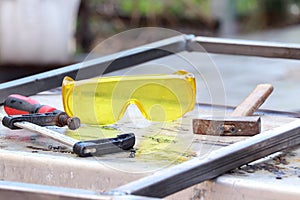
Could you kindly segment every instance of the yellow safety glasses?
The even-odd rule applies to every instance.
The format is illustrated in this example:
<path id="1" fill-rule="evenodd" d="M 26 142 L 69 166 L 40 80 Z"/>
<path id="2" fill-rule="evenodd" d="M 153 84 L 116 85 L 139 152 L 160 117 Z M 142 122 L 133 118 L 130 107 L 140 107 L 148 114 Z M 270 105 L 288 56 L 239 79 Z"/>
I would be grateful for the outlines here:
<path id="1" fill-rule="evenodd" d="M 147 75 L 119 76 L 105 77 L 76 81 L 69 77 L 65 77 L 62 84 L 62 93 L 64 109 L 67 114 L 71 116 L 76 116 L 80 118 L 81 122 L 86 124 L 103 125 L 113 124 L 122 118 L 127 108 L 131 104 L 135 104 L 139 109 L 145 118 L 152 121 L 170 121 L 181 117 L 186 113 L 194 109 L 196 94 L 196 85 L 194 75 L 182 70 L 174 74 L 166 75 L 161 74 Z"/>

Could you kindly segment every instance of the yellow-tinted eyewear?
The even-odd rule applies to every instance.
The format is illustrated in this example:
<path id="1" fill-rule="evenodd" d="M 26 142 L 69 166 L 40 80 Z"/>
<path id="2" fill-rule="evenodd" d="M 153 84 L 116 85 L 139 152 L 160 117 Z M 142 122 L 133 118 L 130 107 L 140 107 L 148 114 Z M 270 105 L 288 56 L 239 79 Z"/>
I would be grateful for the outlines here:
<path id="1" fill-rule="evenodd" d="M 182 70 L 174 74 L 166 75 L 162 74 L 146 75 L 122 76 L 117 76 L 105 77 L 76 81 L 69 77 L 65 77 L 62 84 L 62 91 L 63 103 L 65 111 L 69 116 L 76 116 L 80 118 L 82 123 L 98 125 L 105 125 L 112 124 L 121 119 L 129 105 L 134 104 L 138 107 L 144 117 L 151 121 L 170 121 L 181 117 L 186 113 L 194 109 L 196 94 L 196 85 L 194 76 L 190 73 Z"/>

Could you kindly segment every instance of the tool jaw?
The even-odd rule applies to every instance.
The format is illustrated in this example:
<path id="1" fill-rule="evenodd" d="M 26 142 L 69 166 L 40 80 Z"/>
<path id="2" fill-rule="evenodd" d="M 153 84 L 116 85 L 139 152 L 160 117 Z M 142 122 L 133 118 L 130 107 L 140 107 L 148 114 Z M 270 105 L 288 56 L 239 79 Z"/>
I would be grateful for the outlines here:
<path id="1" fill-rule="evenodd" d="M 245 117 L 208 117 L 200 119 L 193 119 L 193 132 L 196 134 L 208 135 L 227 136 L 252 136 L 257 134 L 260 133 L 261 129 L 261 120 L 259 116 L 249 116 Z"/>

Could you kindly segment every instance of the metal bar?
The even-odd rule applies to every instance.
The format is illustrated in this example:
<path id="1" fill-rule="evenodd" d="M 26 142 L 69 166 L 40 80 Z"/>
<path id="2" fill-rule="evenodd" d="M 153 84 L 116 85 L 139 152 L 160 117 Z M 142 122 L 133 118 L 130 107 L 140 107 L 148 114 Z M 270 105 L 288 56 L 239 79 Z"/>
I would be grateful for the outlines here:
<path id="1" fill-rule="evenodd" d="M 281 111 L 264 109 L 259 109 L 254 112 L 254 115 L 259 116 L 267 115 L 270 116 L 285 117 L 296 118 L 300 118 L 300 113 L 298 112 Z M 209 104 L 203 103 L 199 103 L 195 104 L 202 110 L 202 109 L 207 110 L 216 109 L 221 111 L 232 112 L 235 108 L 234 106 L 218 105 Z"/>
<path id="2" fill-rule="evenodd" d="M 22 94 L 26 96 L 32 95 L 43 91 L 58 87 L 61 85 L 62 80 L 66 75 L 77 79 L 77 80 L 94 77 L 101 74 L 110 72 L 146 62 L 151 60 L 156 59 L 186 50 L 191 51 L 198 51 L 212 53 L 239 55 L 258 56 L 276 58 L 300 59 L 300 45 L 296 44 L 277 43 L 241 40 L 204 37 L 195 37 L 191 35 L 181 35 L 145 45 L 139 47 L 105 56 L 99 58 L 42 73 L 8 82 L 0 84 L 0 104 L 3 104 L 5 98 L 9 95 L 15 93 Z M 204 48 L 199 48 L 199 45 L 194 44 L 200 44 Z M 80 69 L 80 76 L 76 76 Z"/>
<path id="3" fill-rule="evenodd" d="M 296 145 L 300 144 L 300 120 L 295 121 L 274 129 L 267 131 L 243 141 L 222 148 L 212 152 L 207 157 L 194 159 L 181 164 L 158 172 L 152 175 L 130 183 L 119 187 L 109 192 L 109 194 L 120 194 L 120 193 L 162 198 L 206 180 L 214 178 L 228 171 L 271 154 Z"/>
<path id="4" fill-rule="evenodd" d="M 51 130 L 47 128 L 28 122 L 24 121 L 25 122 L 15 122 L 14 125 L 20 128 L 22 128 L 48 137 L 54 140 L 64 144 L 70 147 L 72 147 L 80 140 L 77 140 L 59 133 Z M 0 121 L 2 121 L 5 117 L 4 115 L 0 113 Z"/>
<path id="5" fill-rule="evenodd" d="M 12 199 L 16 200 L 31 199 L 48 199 L 71 200 L 128 200 L 130 199 L 135 200 L 142 199 L 149 200 L 153 200 L 158 199 L 137 196 L 131 195 L 125 196 L 113 195 L 115 196 L 103 195 L 94 191 L 84 190 L 78 189 L 66 188 L 51 186 L 47 186 L 34 184 L 22 183 L 6 181 L 0 181 L 0 200 Z"/>
<path id="6" fill-rule="evenodd" d="M 17 122 L 13 124 L 20 128 L 34 132 L 52 139 L 68 146 L 72 148 L 79 140 L 74 139 L 65 135 L 49 129 L 48 128 L 39 126 L 29 122 Z"/>
<path id="7" fill-rule="evenodd" d="M 209 53 L 227 54 L 236 55 L 256 56 L 274 58 L 300 59 L 300 44 L 286 43 L 272 42 L 256 41 L 236 39 L 215 38 L 207 37 L 202 37 L 198 36 L 193 39 L 189 42 L 188 47 L 187 47 L 189 51 L 205 51 Z M 195 43 L 199 44 L 204 48 L 200 48 L 193 44 Z"/>
<path id="8" fill-rule="evenodd" d="M 0 104 L 3 104 L 5 98 L 11 94 L 21 94 L 25 96 L 36 94 L 42 91 L 44 91 L 61 86 L 62 81 L 65 76 L 76 77 L 77 80 L 94 77 L 98 75 L 129 67 L 155 59 L 163 57 L 186 50 L 187 38 L 192 38 L 193 36 L 181 35 L 155 42 L 135 48 L 129 50 L 123 51 L 105 56 L 99 58 L 53 70 L 23 78 L 0 84 Z M 80 76 L 76 76 L 80 69 Z"/>

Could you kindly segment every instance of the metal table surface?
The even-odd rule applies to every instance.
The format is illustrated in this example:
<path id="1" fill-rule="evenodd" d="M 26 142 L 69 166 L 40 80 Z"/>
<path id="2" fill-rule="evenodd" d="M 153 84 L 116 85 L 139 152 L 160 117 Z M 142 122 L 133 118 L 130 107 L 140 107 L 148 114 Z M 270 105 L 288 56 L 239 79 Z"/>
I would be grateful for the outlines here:
<path id="1" fill-rule="evenodd" d="M 115 125 L 106 127 L 95 127 L 83 126 L 77 131 L 69 131 L 64 128 L 51 128 L 57 131 L 83 140 L 90 138 L 110 137 L 121 132 L 134 132 L 137 137 L 136 147 L 141 152 L 132 159 L 129 152 L 113 154 L 100 157 L 80 158 L 75 155 L 58 143 L 52 140 L 24 130 L 9 130 L 1 125 L 0 132 L 0 180 L 11 181 L 90 190 L 101 192 L 110 190 L 129 182 L 152 174 L 157 171 L 180 163 L 195 157 L 204 157 L 215 150 L 242 140 L 248 137 L 225 137 L 196 135 L 192 134 L 191 119 L 197 117 L 214 114 L 224 114 L 224 110 L 220 108 L 211 109 L 197 106 L 194 111 L 187 114 L 183 119 L 179 119 L 169 123 L 151 123 L 143 119 L 134 107 L 130 108 L 123 119 Z M 170 196 L 166 199 L 252 199 L 256 198 L 263 199 L 299 199 L 300 193 L 296 188 L 300 183 L 299 173 L 300 161 L 300 149 L 295 149 L 284 154 L 267 160 L 263 160 L 254 165 L 245 166 L 228 174 L 222 176 L 212 181 L 207 181 Z M 50 104 L 62 109 L 61 98 L 58 89 L 32 96 L 43 104 Z M 264 115 L 262 119 L 262 129 L 267 130 L 295 120 L 295 118 Z M 154 139 L 177 141 L 176 144 L 152 141 Z M 154 143 L 149 144 L 149 140 Z"/>
<path id="2" fill-rule="evenodd" d="M 197 105 L 194 111 L 189 113 L 181 119 L 166 123 L 151 123 L 143 119 L 135 107 L 130 107 L 122 120 L 112 126 L 99 127 L 83 125 L 78 131 L 69 131 L 64 128 L 51 128 L 54 130 L 81 140 L 114 136 L 121 132 L 134 132 L 137 137 L 137 152 L 134 157 L 132 153 L 126 152 L 98 157 L 80 158 L 71 153 L 69 149 L 50 139 L 22 130 L 11 131 L 3 127 L 0 128 L 0 178 L 4 181 L 13 181 L 62 187 L 92 190 L 97 192 L 108 191 L 132 181 L 152 174 L 163 169 L 167 169 L 193 158 L 203 159 L 217 150 L 248 138 L 246 137 L 223 137 L 194 135 L 192 132 L 191 119 L 209 115 L 224 115 L 226 111 L 221 106 L 214 109 Z M 159 58 L 166 53 L 160 51 L 156 54 L 146 53 L 146 58 L 127 63 L 131 65 L 151 60 L 144 64 L 144 68 L 130 68 L 130 72 L 145 73 L 145 65 L 150 71 L 160 69 L 158 73 L 169 72 L 175 69 L 185 69 L 195 74 L 198 85 L 197 102 L 237 105 L 256 84 L 262 81 L 271 81 L 275 86 L 275 93 L 265 105 L 269 108 L 278 109 L 296 110 L 299 106 L 297 87 L 298 79 L 290 79 L 289 75 L 298 71 L 299 61 L 294 61 L 278 59 L 278 54 L 283 58 L 299 58 L 299 45 L 279 44 L 218 39 L 196 37 L 185 40 L 171 39 L 162 43 L 167 49 L 176 47 L 178 54 Z M 282 199 L 299 199 L 300 195 L 296 188 L 299 183 L 299 149 L 293 149 L 284 154 L 274 155 L 268 159 L 257 161 L 216 179 L 199 184 L 166 198 L 170 199 Z M 10 92 L 17 90 L 22 91 L 23 85 L 31 95 L 40 90 L 39 86 L 43 86 L 44 79 L 52 83 L 48 76 L 54 71 L 44 74 L 42 78 L 38 75 L 28 78 L 30 83 L 26 86 L 26 79 L 1 85 L 4 92 L 1 98 L 5 98 L 6 88 L 11 88 Z M 262 130 L 269 130 L 295 120 L 288 115 L 272 114 L 262 115 Z M 43 104 L 49 104 L 61 109 L 61 98 L 59 89 L 49 92 L 43 93 L 33 96 Z M 221 53 L 271 57 L 265 58 L 238 56 L 223 56 L 203 53 L 201 49 L 193 48 L 194 42 L 200 42 L 211 53 Z M 57 71 L 60 79 L 69 68 L 75 72 L 79 66 L 75 65 Z M 107 56 L 104 60 L 100 59 L 100 63 L 105 64 L 115 56 Z M 85 75 L 89 77 L 94 74 L 94 68 L 90 68 Z M 93 62 L 84 65 L 98 67 Z M 125 60 L 132 61 L 130 54 Z M 53 88 L 52 84 L 46 85 L 48 89 Z M 191 50 L 200 52 L 187 52 L 183 50 Z M 120 59 L 115 66 L 124 60 Z M 123 72 L 117 71 L 118 76 Z M 163 64 L 167 68 L 160 68 Z M 59 86 L 56 81 L 55 87 Z"/>

